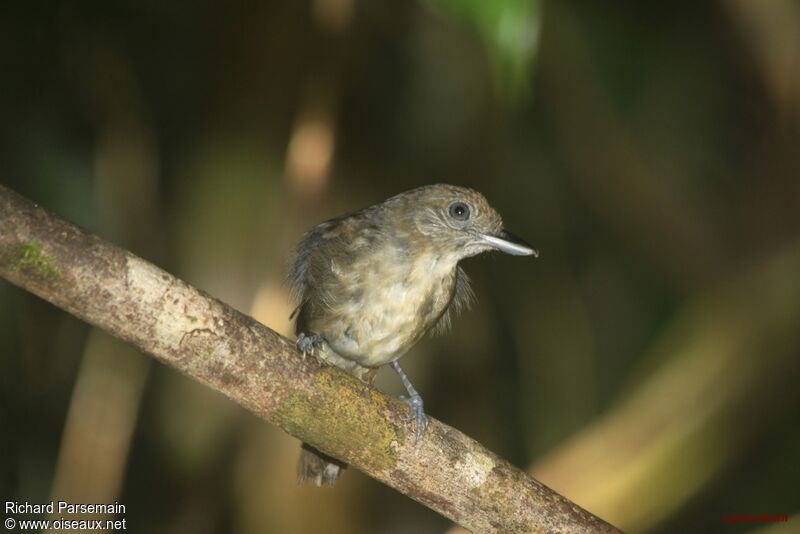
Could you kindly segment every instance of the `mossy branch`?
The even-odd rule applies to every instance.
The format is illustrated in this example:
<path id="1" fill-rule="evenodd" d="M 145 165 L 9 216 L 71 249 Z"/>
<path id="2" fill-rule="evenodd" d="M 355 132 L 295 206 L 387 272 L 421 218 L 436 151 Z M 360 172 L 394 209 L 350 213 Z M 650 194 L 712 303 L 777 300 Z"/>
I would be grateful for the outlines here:
<path id="1" fill-rule="evenodd" d="M 324 367 L 313 358 L 302 359 L 293 343 L 261 324 L 151 264 L 51 214 L 0 185 L 0 276 L 123 340 L 222 393 L 255 414 L 330 455 L 337 457 L 471 530 L 484 533 L 561 532 L 618 532 L 615 528 L 561 496 L 458 431 L 433 419 L 420 443 L 416 443 L 406 406 L 334 368 Z"/>

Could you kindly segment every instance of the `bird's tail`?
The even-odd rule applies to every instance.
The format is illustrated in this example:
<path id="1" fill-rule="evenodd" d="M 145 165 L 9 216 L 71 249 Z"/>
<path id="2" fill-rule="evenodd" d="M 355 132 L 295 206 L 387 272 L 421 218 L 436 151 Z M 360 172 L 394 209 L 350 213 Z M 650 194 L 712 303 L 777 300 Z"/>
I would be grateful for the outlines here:
<path id="1" fill-rule="evenodd" d="M 297 471 L 298 483 L 301 484 L 307 481 L 313 483 L 317 486 L 328 485 L 333 485 L 348 465 L 319 451 L 306 443 L 303 443 L 300 456 L 297 467 Z"/>

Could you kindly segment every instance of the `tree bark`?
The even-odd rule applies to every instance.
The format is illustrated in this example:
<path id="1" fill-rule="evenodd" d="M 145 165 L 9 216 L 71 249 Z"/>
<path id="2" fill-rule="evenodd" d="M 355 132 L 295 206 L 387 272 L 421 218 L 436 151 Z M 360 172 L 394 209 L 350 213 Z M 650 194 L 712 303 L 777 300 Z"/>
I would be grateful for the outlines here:
<path id="1" fill-rule="evenodd" d="M 486 533 L 557 532 L 619 532 L 615 528 L 561 496 L 462 433 L 432 418 L 422 440 L 415 444 L 413 425 L 406 405 L 313 358 L 303 358 L 290 340 L 133 254 L 51 214 L 0 185 L 0 276 L 121 339 L 223 394 L 255 414 L 326 453 L 344 461 L 475 532 Z"/>

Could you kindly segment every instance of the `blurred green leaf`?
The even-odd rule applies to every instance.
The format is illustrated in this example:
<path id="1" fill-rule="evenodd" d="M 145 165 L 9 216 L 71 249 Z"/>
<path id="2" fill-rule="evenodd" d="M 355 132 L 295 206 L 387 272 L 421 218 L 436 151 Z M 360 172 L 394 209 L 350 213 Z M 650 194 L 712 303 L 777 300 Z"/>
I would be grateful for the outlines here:
<path id="1" fill-rule="evenodd" d="M 464 20 L 475 27 L 487 45 L 495 72 L 495 83 L 502 97 L 514 103 L 528 90 L 538 47 L 541 26 L 542 0 L 429 0 L 430 4 Z"/>

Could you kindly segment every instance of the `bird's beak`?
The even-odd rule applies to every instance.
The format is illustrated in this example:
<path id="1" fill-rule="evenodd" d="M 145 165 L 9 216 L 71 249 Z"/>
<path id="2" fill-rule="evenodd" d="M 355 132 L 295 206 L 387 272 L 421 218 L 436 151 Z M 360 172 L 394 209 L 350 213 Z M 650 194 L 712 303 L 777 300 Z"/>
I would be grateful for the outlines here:
<path id="1" fill-rule="evenodd" d="M 496 249 L 502 252 L 513 255 L 522 256 L 532 255 L 538 258 L 538 252 L 522 239 L 504 229 L 495 235 L 481 234 L 482 240 Z"/>

